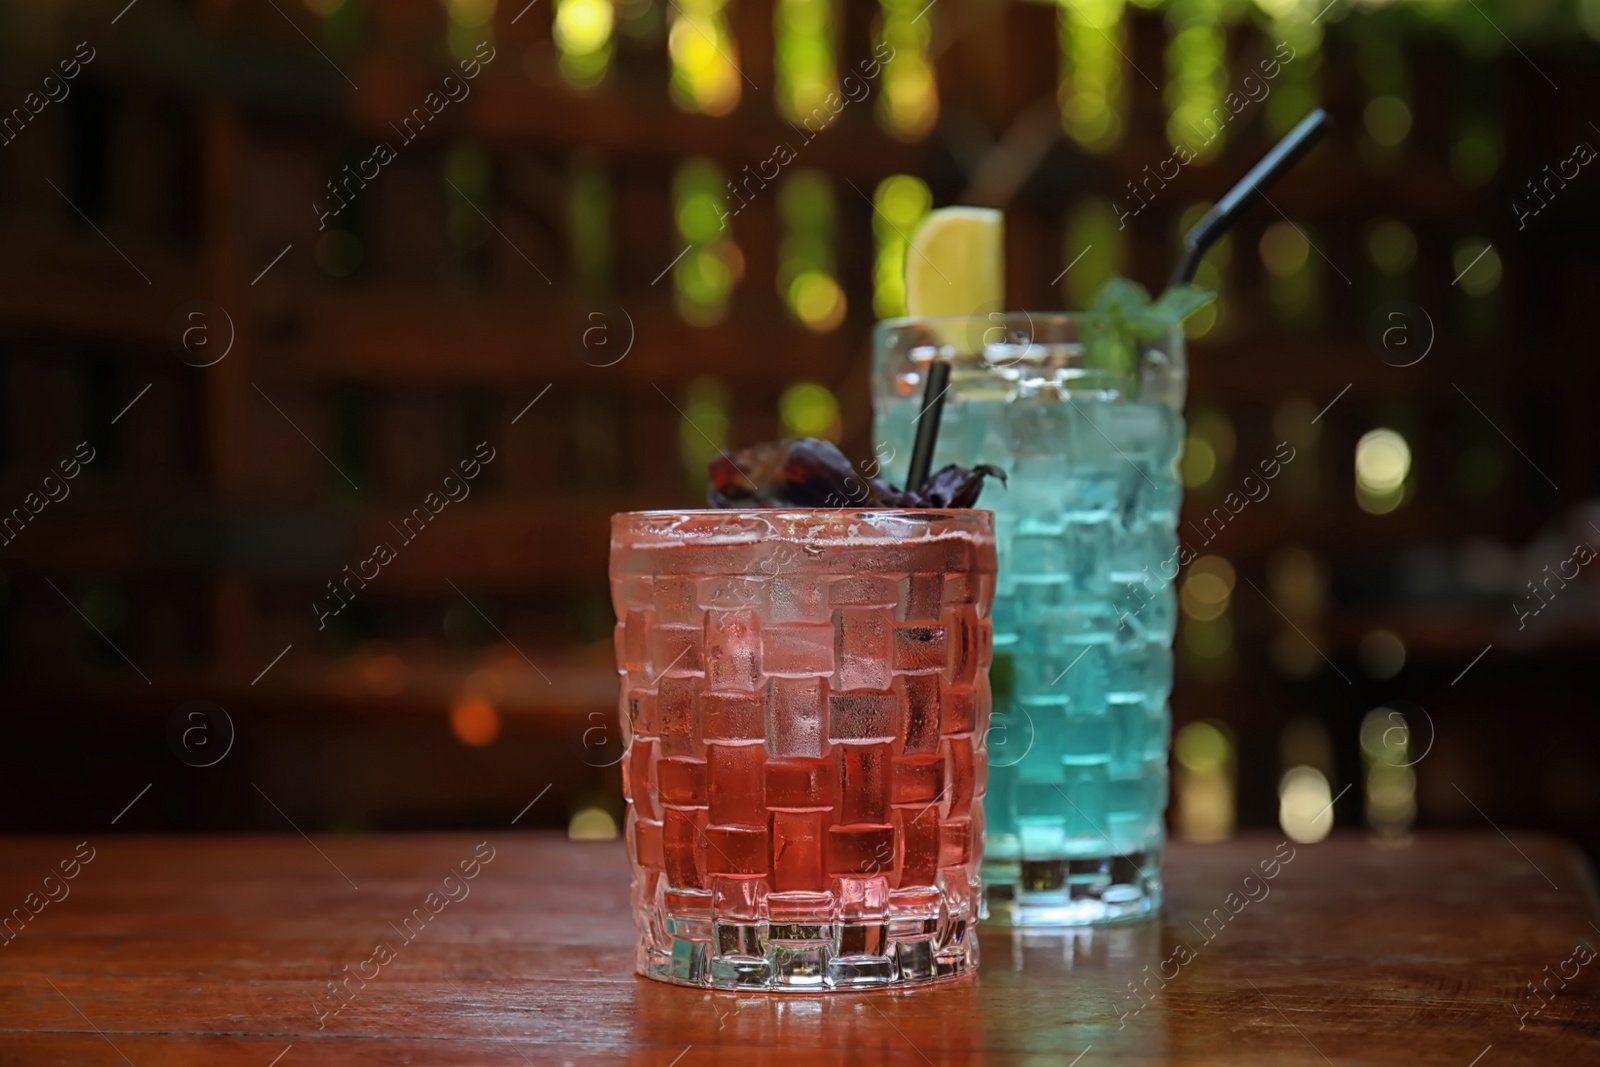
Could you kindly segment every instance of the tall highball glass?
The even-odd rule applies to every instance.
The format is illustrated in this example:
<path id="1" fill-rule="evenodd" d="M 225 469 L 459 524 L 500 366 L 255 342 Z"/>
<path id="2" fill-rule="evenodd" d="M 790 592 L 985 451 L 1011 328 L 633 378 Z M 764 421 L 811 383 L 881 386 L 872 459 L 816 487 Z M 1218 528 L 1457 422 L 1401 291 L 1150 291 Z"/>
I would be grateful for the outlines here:
<path id="1" fill-rule="evenodd" d="M 989 921 L 1014 926 L 1074 925 L 1136 919 L 1159 909 L 1168 767 L 1180 486 L 1174 468 L 1183 436 L 1182 408 L 1187 379 L 1181 333 L 1127 352 L 1124 367 L 1097 365 L 1083 343 L 1086 323 L 1076 314 L 1017 312 L 972 318 L 885 320 L 876 329 L 873 383 L 876 441 L 907 441 L 921 410 L 925 369 L 934 357 L 954 363 L 934 465 L 992 463 L 1008 472 L 1009 484 L 987 483 L 979 505 L 994 510 L 1000 569 L 994 613 L 993 722 L 988 740 L 991 769 L 983 877 Z M 888 476 L 904 476 L 904 459 Z"/>

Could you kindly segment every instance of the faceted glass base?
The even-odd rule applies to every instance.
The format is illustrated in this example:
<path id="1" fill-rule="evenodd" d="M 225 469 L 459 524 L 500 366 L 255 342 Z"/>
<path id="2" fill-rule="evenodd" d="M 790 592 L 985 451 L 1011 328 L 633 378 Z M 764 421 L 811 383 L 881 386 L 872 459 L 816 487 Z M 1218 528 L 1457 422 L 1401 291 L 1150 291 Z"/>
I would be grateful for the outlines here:
<path id="1" fill-rule="evenodd" d="M 994 925 L 1021 927 L 1076 926 L 1134 921 L 1158 913 L 1162 901 L 1161 847 L 1130 855 L 1042 860 L 990 858 L 983 862 L 984 903 L 983 920 Z"/>
<path id="2" fill-rule="evenodd" d="M 968 916 L 952 918 L 947 911 L 944 915 L 889 917 L 885 920 L 823 923 L 719 922 L 704 924 L 707 929 L 687 929 L 658 941 L 646 936 L 640 939 L 636 970 L 646 977 L 685 986 L 742 991 L 807 992 L 904 987 L 955 978 L 973 969 L 977 962 L 977 938 Z"/>

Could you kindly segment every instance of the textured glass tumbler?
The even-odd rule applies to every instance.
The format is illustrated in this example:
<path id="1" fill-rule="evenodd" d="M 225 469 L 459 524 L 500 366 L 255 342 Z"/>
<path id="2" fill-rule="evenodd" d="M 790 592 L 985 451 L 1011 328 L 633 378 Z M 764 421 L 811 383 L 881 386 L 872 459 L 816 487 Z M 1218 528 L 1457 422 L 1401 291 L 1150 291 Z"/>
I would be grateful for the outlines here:
<path id="1" fill-rule="evenodd" d="M 804 992 L 905 986 L 959 976 L 976 966 L 986 762 L 983 744 L 990 712 L 991 607 L 996 563 L 991 514 L 977 511 L 776 510 L 647 512 L 613 516 L 610 574 L 626 753 L 622 762 L 639 974 L 695 987 Z"/>
<path id="2" fill-rule="evenodd" d="M 1181 334 L 1122 353 L 1085 353 L 1078 316 L 1062 313 L 1007 313 L 967 319 L 891 320 L 878 325 L 874 370 L 875 441 L 905 441 L 922 408 L 923 372 L 934 357 L 954 364 L 934 465 L 995 463 L 1009 474 L 1009 484 L 987 483 L 980 504 L 994 510 L 1000 567 L 994 614 L 994 717 L 989 739 L 988 839 L 983 870 L 988 921 L 1009 925 L 1054 926 L 1136 919 L 1159 910 L 1168 783 L 1169 709 L 1179 558 L 1176 530 L 1181 489 L 1173 467 L 1184 435 L 1182 414 L 1186 377 Z M 903 462 L 886 476 L 901 478 Z"/>

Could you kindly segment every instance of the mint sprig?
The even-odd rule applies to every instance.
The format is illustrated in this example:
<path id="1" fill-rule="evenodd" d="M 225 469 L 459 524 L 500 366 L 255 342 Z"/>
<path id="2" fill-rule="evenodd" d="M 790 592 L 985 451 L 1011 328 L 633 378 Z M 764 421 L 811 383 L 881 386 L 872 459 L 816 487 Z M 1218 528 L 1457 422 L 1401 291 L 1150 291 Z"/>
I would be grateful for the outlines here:
<path id="1" fill-rule="evenodd" d="M 1109 280 L 1094 297 L 1084 318 L 1085 363 L 1089 368 L 1119 372 L 1130 372 L 1136 369 L 1139 343 L 1155 343 L 1165 338 L 1187 317 L 1216 299 L 1215 292 L 1190 284 L 1170 286 L 1154 301 L 1145 288 L 1132 280 L 1118 276 Z"/>

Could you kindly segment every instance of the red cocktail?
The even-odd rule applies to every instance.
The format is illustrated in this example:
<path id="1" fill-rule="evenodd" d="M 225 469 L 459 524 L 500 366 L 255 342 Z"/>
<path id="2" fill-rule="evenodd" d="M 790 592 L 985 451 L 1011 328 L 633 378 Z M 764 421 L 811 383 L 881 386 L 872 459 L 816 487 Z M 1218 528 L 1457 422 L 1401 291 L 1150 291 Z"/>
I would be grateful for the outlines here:
<path id="1" fill-rule="evenodd" d="M 982 841 L 995 550 L 991 514 L 972 510 L 777 510 L 620 513 L 612 522 L 611 577 L 626 754 L 623 764 L 640 974 L 679 984 L 734 989 L 808 990 L 886 987 L 953 977 L 974 967 Z"/>

